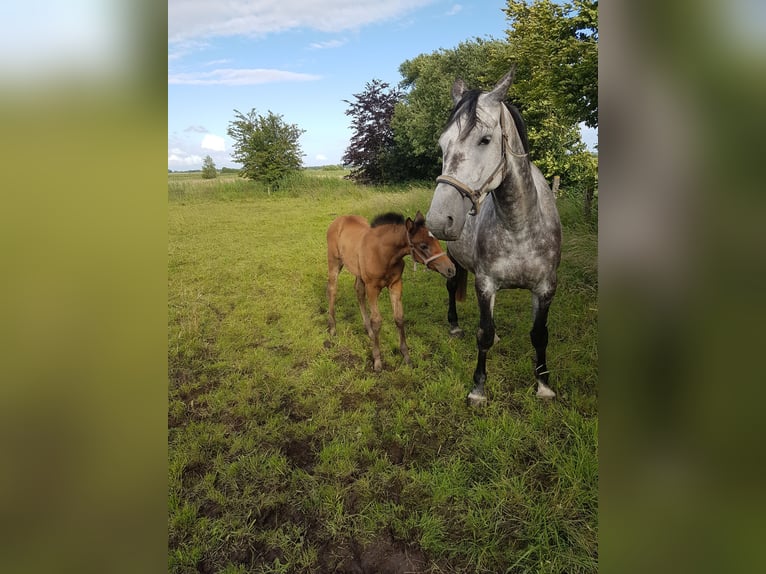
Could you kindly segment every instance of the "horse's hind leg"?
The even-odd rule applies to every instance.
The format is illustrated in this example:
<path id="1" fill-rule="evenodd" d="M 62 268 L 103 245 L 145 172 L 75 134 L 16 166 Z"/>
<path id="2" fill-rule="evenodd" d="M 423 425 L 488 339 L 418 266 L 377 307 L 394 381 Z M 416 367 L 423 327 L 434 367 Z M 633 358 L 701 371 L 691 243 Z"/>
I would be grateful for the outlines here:
<path id="1" fill-rule="evenodd" d="M 399 281 L 389 286 L 389 292 L 393 313 L 394 320 L 398 330 L 399 338 L 399 348 L 406 364 L 411 367 L 413 366 L 408 350 L 406 341 L 404 325 L 403 308 L 401 299 L 402 293 L 402 282 Z"/>
<path id="2" fill-rule="evenodd" d="M 547 318 L 549 309 L 553 296 L 552 294 L 542 296 L 532 293 L 533 309 L 533 325 L 530 335 L 531 340 L 536 352 L 536 358 L 535 375 L 537 383 L 537 396 L 543 398 L 554 398 L 555 394 L 548 385 L 549 373 L 546 362 L 546 352 L 548 340 Z"/>
<path id="3" fill-rule="evenodd" d="M 448 317 L 450 328 L 449 332 L 451 337 L 462 337 L 465 333 L 459 326 L 456 303 L 457 298 L 464 299 L 467 279 L 467 270 L 451 257 L 450 258 L 454 263 L 456 271 L 455 275 L 447 280 L 446 284 L 449 296 Z M 462 297 L 457 296 L 462 293 Z"/>
<path id="4" fill-rule="evenodd" d="M 330 335 L 333 336 L 336 334 L 335 306 L 337 290 L 337 284 L 338 276 L 343 266 L 342 262 L 338 259 L 328 255 L 328 279 L 327 290 L 328 302 L 328 327 Z"/>

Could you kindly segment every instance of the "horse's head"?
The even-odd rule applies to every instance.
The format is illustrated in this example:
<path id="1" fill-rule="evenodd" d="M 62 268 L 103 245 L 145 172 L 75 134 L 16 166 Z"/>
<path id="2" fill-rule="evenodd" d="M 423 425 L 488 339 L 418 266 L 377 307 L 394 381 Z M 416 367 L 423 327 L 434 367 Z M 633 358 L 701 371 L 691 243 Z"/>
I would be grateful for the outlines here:
<path id="1" fill-rule="evenodd" d="M 475 214 L 480 203 L 489 192 L 499 186 L 504 179 L 506 168 L 506 143 L 504 133 L 505 110 L 503 101 L 513 81 L 513 68 L 490 92 L 466 91 L 464 81 L 457 79 L 452 88 L 452 98 L 455 105 L 446 127 L 439 140 L 443 155 L 443 166 L 426 219 L 428 226 L 436 237 L 446 240 L 456 240 L 460 237 L 466 217 L 470 213 Z"/>
<path id="2" fill-rule="evenodd" d="M 424 216 L 418 211 L 414 220 L 407 218 L 406 222 L 406 226 L 408 238 L 411 248 L 412 256 L 416 262 L 424 264 L 428 268 L 437 271 L 445 277 L 450 278 L 455 275 L 456 271 L 454 264 L 450 259 L 442 248 L 439 242 L 429 230 L 426 225 Z"/>

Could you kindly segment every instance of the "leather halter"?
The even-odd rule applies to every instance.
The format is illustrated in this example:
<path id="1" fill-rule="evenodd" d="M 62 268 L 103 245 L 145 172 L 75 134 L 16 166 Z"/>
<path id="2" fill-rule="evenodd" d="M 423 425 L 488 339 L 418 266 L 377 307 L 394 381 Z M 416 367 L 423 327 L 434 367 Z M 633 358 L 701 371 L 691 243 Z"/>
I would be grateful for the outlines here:
<path id="1" fill-rule="evenodd" d="M 498 172 L 502 172 L 501 182 L 505 179 L 507 170 L 507 151 L 510 147 L 506 133 L 504 115 L 505 117 L 504 109 L 502 109 L 500 114 L 501 140 L 501 156 L 499 164 L 491 174 L 478 189 L 474 189 L 452 176 L 442 174 L 436 178 L 436 183 L 445 183 L 450 185 L 456 189 L 460 194 L 471 201 L 472 205 L 469 215 L 477 215 L 480 205 L 486 195 L 487 189 Z M 527 157 L 527 153 L 521 154 L 517 154 L 510 150 L 511 155 L 518 157 Z M 505 108 L 504 104 L 500 104 Z"/>
<path id="2" fill-rule="evenodd" d="M 447 255 L 446 250 L 434 255 L 427 257 L 423 251 L 412 243 L 411 239 L 408 234 L 407 236 L 411 254 L 413 258 L 414 264 L 414 269 L 417 270 L 417 263 L 419 262 L 424 265 L 428 268 L 430 263 L 435 260 L 443 256 Z M 419 256 L 420 261 L 416 260 Z"/>

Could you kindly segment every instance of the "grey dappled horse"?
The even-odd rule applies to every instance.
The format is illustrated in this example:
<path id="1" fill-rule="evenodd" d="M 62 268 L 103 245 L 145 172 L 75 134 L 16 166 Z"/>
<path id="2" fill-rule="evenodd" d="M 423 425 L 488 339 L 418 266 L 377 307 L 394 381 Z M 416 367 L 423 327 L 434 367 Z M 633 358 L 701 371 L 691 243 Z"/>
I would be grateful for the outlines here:
<path id="1" fill-rule="evenodd" d="M 485 403 L 486 356 L 496 339 L 493 315 L 496 294 L 499 289 L 522 288 L 532 292 L 533 324 L 530 335 L 536 354 L 535 376 L 538 396 L 550 399 L 556 395 L 548 386 L 549 373 L 546 364 L 546 349 L 548 341 L 547 316 L 557 285 L 557 269 L 560 260 L 561 228 L 554 196 L 542 173 L 530 160 L 525 127 L 518 110 L 503 102 L 513 80 L 513 68 L 490 92 L 466 91 L 463 80 L 457 80 L 452 87 L 452 96 L 455 106 L 439 141 L 443 154 L 443 166 L 426 219 L 427 226 L 436 237 L 447 241 L 447 252 L 456 265 L 457 275 L 447 281 L 449 296 L 448 319 L 452 336 L 461 335 L 455 301 L 464 298 L 468 270 L 475 274 L 475 286 L 480 313 L 480 324 L 477 332 L 478 358 L 473 378 L 474 386 L 467 399 L 473 404 Z"/>

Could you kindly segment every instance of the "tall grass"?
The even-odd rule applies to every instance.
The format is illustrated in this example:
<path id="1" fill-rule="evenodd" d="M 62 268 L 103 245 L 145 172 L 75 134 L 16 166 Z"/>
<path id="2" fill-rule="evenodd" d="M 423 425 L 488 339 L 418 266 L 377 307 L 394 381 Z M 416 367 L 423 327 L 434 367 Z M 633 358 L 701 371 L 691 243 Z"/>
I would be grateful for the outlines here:
<path id="1" fill-rule="evenodd" d="M 353 278 L 344 272 L 339 279 L 336 338 L 327 334 L 325 230 L 335 216 L 352 212 L 368 217 L 392 209 L 408 215 L 427 210 L 433 188 L 428 185 L 368 188 L 306 170 L 275 193 L 230 176 L 211 180 L 169 177 L 169 570 L 173 572 L 595 572 L 597 568 L 597 458 L 596 237 L 593 225 L 565 203 L 560 206 L 566 229 L 559 290 L 551 310 L 549 360 L 557 400 L 547 404 L 534 397 L 533 352 L 529 339 L 531 311 L 528 291 L 499 292 L 495 314 L 500 341 L 488 355 L 488 407 L 476 411 L 465 406 L 476 356 L 475 338 L 452 339 L 447 336 L 446 289 L 440 275 L 405 267 L 403 304 L 413 369 L 402 364 L 389 304 L 382 298 L 384 322 L 380 338 L 385 370 L 376 375 L 353 291 Z M 459 307 L 462 326 L 471 334 L 478 322 L 475 296 L 470 288 L 467 302 Z"/>

